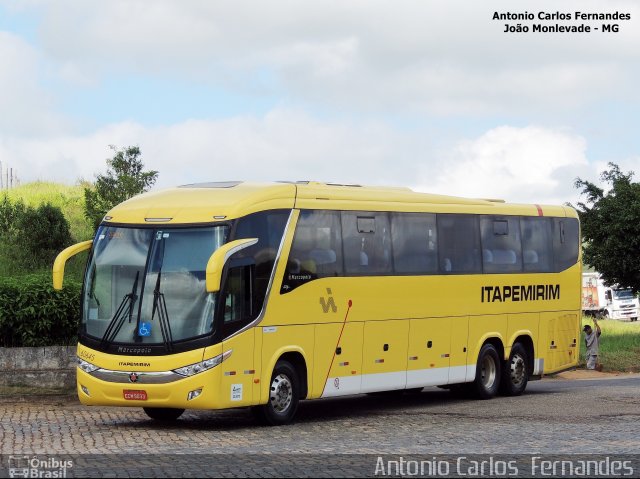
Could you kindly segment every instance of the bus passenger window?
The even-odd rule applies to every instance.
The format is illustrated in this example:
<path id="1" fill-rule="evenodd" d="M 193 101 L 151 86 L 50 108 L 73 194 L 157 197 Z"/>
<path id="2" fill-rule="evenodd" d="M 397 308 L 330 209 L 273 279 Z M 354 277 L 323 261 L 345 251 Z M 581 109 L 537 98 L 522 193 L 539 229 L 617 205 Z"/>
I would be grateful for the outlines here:
<path id="1" fill-rule="evenodd" d="M 553 251 L 551 241 L 551 219 L 542 217 L 521 217 L 521 232 L 523 255 L 523 268 L 525 272 L 553 272 Z"/>
<path id="2" fill-rule="evenodd" d="M 519 217 L 513 216 L 498 217 L 491 215 L 482 215 L 480 218 L 480 227 L 483 252 L 483 269 L 484 273 L 503 273 L 518 272 L 522 271 L 522 259 Z"/>
<path id="3" fill-rule="evenodd" d="M 436 214 L 411 213 L 391 213 L 391 228 L 394 265 L 394 272 L 402 274 L 432 274 L 437 272 L 438 266 L 437 249 Z"/>
<path id="4" fill-rule="evenodd" d="M 374 275 L 392 273 L 391 243 L 388 213 L 377 212 L 353 212 L 343 211 L 341 215 L 345 261 L 345 274 L 350 275 Z"/>
<path id="5" fill-rule="evenodd" d="M 577 218 L 554 218 L 553 223 L 553 247 L 555 262 L 555 271 L 562 271 L 576 264 L 578 259 L 579 235 L 579 223 Z"/>
<path id="6" fill-rule="evenodd" d="M 478 224 L 478 219 L 475 215 L 453 214 L 437 214 L 438 250 L 440 272 L 453 274 L 472 273 L 482 273 L 480 240 Z"/>

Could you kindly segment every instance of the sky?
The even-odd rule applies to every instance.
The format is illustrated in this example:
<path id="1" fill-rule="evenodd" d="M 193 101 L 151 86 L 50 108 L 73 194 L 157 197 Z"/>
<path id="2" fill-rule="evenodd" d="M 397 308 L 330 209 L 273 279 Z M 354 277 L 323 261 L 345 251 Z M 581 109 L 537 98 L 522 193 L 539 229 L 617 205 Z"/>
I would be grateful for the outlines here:
<path id="1" fill-rule="evenodd" d="M 546 204 L 576 203 L 580 195 L 573 185 L 576 176 L 596 182 L 609 161 L 640 174 L 640 2 L 632 0 L 571 1 L 353 0 L 294 1 L 138 0 L 0 0 L 0 163 L 15 170 L 22 183 L 39 180 L 73 183 L 105 172 L 114 147 L 139 145 L 146 168 L 160 171 L 155 189 L 203 181 L 242 180 L 308 180 L 369 185 L 407 186 L 425 192 Z M 615 22 L 589 21 L 493 21 L 494 13 L 552 12 L 630 13 L 630 20 Z M 504 33 L 506 22 L 512 26 L 538 23 L 600 27 L 602 23 L 619 23 L 618 33 Z"/>

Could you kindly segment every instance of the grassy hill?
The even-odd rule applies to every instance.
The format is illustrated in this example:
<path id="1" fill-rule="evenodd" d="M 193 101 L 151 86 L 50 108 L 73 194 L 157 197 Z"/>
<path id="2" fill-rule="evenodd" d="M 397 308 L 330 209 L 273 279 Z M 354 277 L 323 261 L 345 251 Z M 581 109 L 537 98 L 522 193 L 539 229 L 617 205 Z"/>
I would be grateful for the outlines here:
<path id="1" fill-rule="evenodd" d="M 34 182 L 25 184 L 7 191 L 0 191 L 0 198 L 6 194 L 12 202 L 22 201 L 27 205 L 35 207 L 47 202 L 61 209 L 70 226 L 70 231 L 74 242 L 78 242 L 93 238 L 93 230 L 90 223 L 84 216 L 84 185 L 68 185 L 50 182 Z M 26 270 L 15 261 L 15 251 L 8 245 L 0 242 L 0 277 L 18 276 L 38 272 L 50 272 L 50 267 L 40 271 Z M 88 253 L 82 253 L 69 261 L 66 268 L 66 276 L 81 281 Z"/>
<path id="2" fill-rule="evenodd" d="M 59 207 L 62 211 L 70 225 L 71 234 L 76 242 L 91 239 L 93 232 L 91 225 L 84 217 L 84 190 L 82 185 L 76 185 L 72 186 L 59 183 L 47 182 L 41 182 L 40 181 L 25 184 L 15 188 L 11 189 L 7 192 L 9 199 L 13 202 L 21 199 L 26 205 L 35 206 L 48 202 L 55 206 Z"/>

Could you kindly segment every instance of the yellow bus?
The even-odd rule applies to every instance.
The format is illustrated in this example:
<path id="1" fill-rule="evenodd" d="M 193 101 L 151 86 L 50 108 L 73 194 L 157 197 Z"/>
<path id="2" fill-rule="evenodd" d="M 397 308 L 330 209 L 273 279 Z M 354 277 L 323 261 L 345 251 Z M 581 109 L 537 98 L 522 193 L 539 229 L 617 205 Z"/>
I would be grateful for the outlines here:
<path id="1" fill-rule="evenodd" d="M 520 395 L 529 380 L 576 366 L 578 359 L 581 277 L 579 226 L 576 212 L 570 207 L 508 204 L 501 200 L 469 199 L 413 192 L 409 189 L 327 184 L 310 182 L 259 184 L 241 182 L 191 184 L 135 197 L 108 211 L 94 239 L 61 251 L 53 267 L 54 288 L 61 289 L 67 258 L 90 248 L 82 295 L 82 316 L 79 330 L 77 388 L 82 404 L 140 407 L 153 419 L 176 420 L 185 409 L 219 409 L 249 406 L 270 425 L 291 422 L 300 400 L 440 386 L 487 399 L 499 394 Z"/>

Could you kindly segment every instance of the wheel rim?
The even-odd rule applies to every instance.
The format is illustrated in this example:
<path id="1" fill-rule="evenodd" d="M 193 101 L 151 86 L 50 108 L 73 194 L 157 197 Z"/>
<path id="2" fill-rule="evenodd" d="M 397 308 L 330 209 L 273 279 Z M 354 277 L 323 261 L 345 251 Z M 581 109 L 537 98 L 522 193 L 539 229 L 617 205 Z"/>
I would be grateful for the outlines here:
<path id="1" fill-rule="evenodd" d="M 526 366 L 524 357 L 519 354 L 514 354 L 511 360 L 510 365 L 510 376 L 512 384 L 517 388 L 522 385 L 526 377 Z"/>
<path id="2" fill-rule="evenodd" d="M 483 387 L 487 390 L 491 389 L 495 383 L 496 379 L 497 371 L 496 363 L 492 357 L 487 355 L 483 358 L 481 368 L 481 380 Z"/>
<path id="3" fill-rule="evenodd" d="M 273 380 L 271 386 L 270 402 L 274 410 L 279 413 L 284 413 L 291 405 L 293 398 L 292 384 L 289 378 L 283 374 L 278 374 Z"/>

